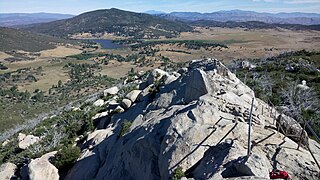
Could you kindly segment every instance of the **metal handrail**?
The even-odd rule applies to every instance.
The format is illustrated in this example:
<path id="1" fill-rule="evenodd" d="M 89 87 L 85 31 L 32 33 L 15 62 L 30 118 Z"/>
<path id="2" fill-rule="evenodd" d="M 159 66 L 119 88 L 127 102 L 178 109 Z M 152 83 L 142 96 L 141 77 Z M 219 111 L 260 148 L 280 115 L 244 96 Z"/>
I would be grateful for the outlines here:
<path id="1" fill-rule="evenodd" d="M 320 144 L 320 139 L 319 137 L 306 120 L 305 122 L 304 120 L 304 126 L 302 132 L 300 136 L 299 144 L 298 145 L 298 150 L 299 148 L 302 137 L 303 132 L 305 131 L 305 127 L 307 127 L 311 132 Z M 279 127 L 280 127 L 285 136 L 286 137 L 299 137 L 298 135 L 294 135 L 288 134 L 284 131 L 283 130 L 281 126 L 280 125 L 280 123 L 276 117 L 274 117 L 274 121 L 275 119 L 276 123 L 279 123 L 278 127 L 278 131 L 279 131 Z M 320 165 L 310 148 L 309 145 L 306 145 L 306 146 L 308 150 L 315 162 L 319 169 L 320 169 Z M 272 106 L 271 109 L 275 109 L 273 104 L 269 101 L 269 102 L 271 105 Z M 296 124 L 301 124 L 298 122 L 296 122 Z M 280 115 L 282 114 L 281 112 Z M 292 126 L 291 124 L 290 127 Z"/>
<path id="2" fill-rule="evenodd" d="M 306 124 L 307 127 L 311 132 L 317 140 L 320 144 L 320 138 L 319 137 L 309 124 L 307 121 Z"/>

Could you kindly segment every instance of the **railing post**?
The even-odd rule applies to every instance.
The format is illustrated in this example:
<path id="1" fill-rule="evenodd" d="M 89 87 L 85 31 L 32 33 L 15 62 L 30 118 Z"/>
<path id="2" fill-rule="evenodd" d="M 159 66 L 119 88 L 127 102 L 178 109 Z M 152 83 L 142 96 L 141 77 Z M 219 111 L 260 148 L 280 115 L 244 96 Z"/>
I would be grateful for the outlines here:
<path id="1" fill-rule="evenodd" d="M 280 127 L 281 124 L 280 124 L 282 116 L 282 113 L 279 118 L 279 121 L 276 121 L 276 126 L 279 126 L 277 128 L 277 133 L 279 133 Z M 277 125 L 277 124 L 278 124 L 279 125 Z"/>
<path id="2" fill-rule="evenodd" d="M 302 136 L 303 136 L 305 129 L 306 125 L 306 121 L 304 119 L 304 124 L 302 132 L 301 132 L 298 144 L 297 150 L 299 150 L 299 148 L 301 145 Z"/>
<path id="3" fill-rule="evenodd" d="M 249 121 L 248 136 L 248 146 L 247 157 L 249 157 L 251 153 L 251 132 L 252 118 L 253 108 L 254 102 L 254 98 L 253 96 L 252 101 L 250 112 Z"/>

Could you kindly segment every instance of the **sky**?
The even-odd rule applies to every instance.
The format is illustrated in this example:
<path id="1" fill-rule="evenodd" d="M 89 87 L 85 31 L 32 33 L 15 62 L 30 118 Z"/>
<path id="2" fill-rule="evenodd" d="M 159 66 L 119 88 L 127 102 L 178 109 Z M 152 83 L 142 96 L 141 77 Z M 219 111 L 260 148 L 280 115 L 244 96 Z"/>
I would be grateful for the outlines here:
<path id="1" fill-rule="evenodd" d="M 0 13 L 31 13 L 40 12 L 59 13 L 72 14 L 76 15 L 85 12 L 98 9 L 102 9 L 117 8 L 137 12 L 144 12 L 150 10 L 154 10 L 166 12 L 211 12 L 223 10 L 231 10 L 235 9 L 246 10 L 261 12 L 269 12 L 273 13 L 284 12 L 301 12 L 320 13 L 320 0 L 156 0 L 83 0 L 0 0 Z"/>

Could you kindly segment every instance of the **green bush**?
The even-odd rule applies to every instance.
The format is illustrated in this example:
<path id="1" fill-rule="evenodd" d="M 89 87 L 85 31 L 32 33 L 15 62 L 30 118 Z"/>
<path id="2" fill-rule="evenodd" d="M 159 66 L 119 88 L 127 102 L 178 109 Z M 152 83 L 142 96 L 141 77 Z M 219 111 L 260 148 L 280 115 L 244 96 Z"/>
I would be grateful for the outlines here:
<path id="1" fill-rule="evenodd" d="M 124 120 L 122 124 L 121 125 L 121 129 L 119 135 L 119 137 L 121 137 L 125 135 L 127 133 L 128 133 L 132 124 L 133 123 L 127 120 Z"/>
<path id="2" fill-rule="evenodd" d="M 175 180 L 179 180 L 183 177 L 185 177 L 185 173 L 184 173 L 182 168 L 181 167 L 177 167 L 173 173 L 173 175 L 172 179 Z"/>
<path id="3" fill-rule="evenodd" d="M 72 166 L 75 161 L 79 158 L 80 154 L 80 148 L 76 146 L 74 147 L 70 145 L 66 147 L 64 147 L 59 151 L 58 152 L 52 162 L 58 169 Z"/>

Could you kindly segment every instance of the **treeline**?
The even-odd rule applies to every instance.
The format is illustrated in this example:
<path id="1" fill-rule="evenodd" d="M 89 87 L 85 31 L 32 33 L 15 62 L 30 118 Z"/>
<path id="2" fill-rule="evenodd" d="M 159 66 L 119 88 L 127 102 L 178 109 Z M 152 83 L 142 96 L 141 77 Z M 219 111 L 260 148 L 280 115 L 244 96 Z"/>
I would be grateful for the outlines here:
<path id="1" fill-rule="evenodd" d="M 64 66 L 64 68 L 69 71 L 68 72 L 70 79 L 70 80 L 64 83 L 61 80 L 57 82 L 57 85 L 53 85 L 49 90 L 49 94 L 52 95 L 58 96 L 59 100 L 64 100 L 69 98 L 81 96 L 84 92 L 84 94 L 90 92 L 90 90 L 94 90 L 103 89 L 103 88 L 112 84 L 116 82 L 115 79 L 109 77 L 105 75 L 97 75 L 96 73 L 101 70 L 101 65 L 100 67 L 98 63 L 93 64 L 89 64 L 87 63 L 83 64 L 79 64 L 69 63 Z"/>
<path id="2" fill-rule="evenodd" d="M 166 40 L 164 41 L 144 41 L 138 44 L 135 44 L 131 45 L 132 50 L 134 50 L 134 51 L 144 47 L 149 46 L 153 47 L 160 44 L 162 45 L 165 44 L 175 45 L 182 46 L 188 49 L 200 50 L 201 48 L 205 48 L 205 49 L 218 47 L 223 48 L 228 48 L 228 46 L 227 45 L 213 42 L 202 41 L 198 40 Z"/>
<path id="3" fill-rule="evenodd" d="M 271 24 L 258 21 L 239 22 L 231 21 L 224 22 L 216 21 L 204 20 L 201 20 L 197 21 L 193 21 L 188 23 L 193 26 L 209 27 L 213 27 L 232 28 L 238 28 L 257 29 L 274 29 L 281 28 L 295 30 L 320 30 L 320 25 L 309 25 L 289 24 Z"/>

